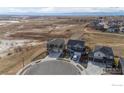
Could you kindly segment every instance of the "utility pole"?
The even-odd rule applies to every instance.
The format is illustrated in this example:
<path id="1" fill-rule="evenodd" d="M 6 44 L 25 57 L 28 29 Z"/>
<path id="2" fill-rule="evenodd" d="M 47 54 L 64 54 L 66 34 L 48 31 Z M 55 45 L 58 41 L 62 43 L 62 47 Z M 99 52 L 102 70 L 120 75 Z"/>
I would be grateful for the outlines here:
<path id="1" fill-rule="evenodd" d="M 22 53 L 22 66 L 24 67 L 25 66 L 24 62 L 25 60 L 24 59 L 24 55 L 23 51 L 21 51 Z"/>
<path id="2" fill-rule="evenodd" d="M 24 61 L 24 57 L 22 57 L 22 61 L 23 67 L 25 66 Z"/>

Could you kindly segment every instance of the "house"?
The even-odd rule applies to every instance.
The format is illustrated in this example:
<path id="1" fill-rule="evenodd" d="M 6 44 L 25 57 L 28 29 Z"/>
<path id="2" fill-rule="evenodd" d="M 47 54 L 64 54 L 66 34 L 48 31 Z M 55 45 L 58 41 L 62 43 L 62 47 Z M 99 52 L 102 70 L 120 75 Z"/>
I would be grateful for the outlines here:
<path id="1" fill-rule="evenodd" d="M 108 22 L 108 26 L 111 27 L 118 27 L 119 25 L 117 21 L 113 20 L 109 21 Z"/>
<path id="2" fill-rule="evenodd" d="M 97 30 L 103 30 L 104 32 L 105 28 L 104 30 L 105 23 L 103 18 L 101 17 L 98 18 L 91 21 L 90 26 L 96 29 Z"/>
<path id="3" fill-rule="evenodd" d="M 92 19 L 91 22 L 91 26 L 94 26 L 94 28 L 97 24 L 105 22 L 104 21 L 102 17 L 100 17 L 98 18 Z"/>
<path id="4" fill-rule="evenodd" d="M 105 23 L 103 22 L 101 22 L 97 24 L 96 27 L 97 30 L 104 30 Z"/>
<path id="5" fill-rule="evenodd" d="M 56 54 L 60 54 L 58 55 L 62 54 L 65 47 L 65 43 L 64 39 L 60 38 L 55 38 L 57 39 L 52 39 L 47 42 L 47 50 L 48 54 L 52 54 L 50 55 Z"/>
<path id="6" fill-rule="evenodd" d="M 124 27 L 120 27 L 120 32 L 124 32 Z"/>
<path id="7" fill-rule="evenodd" d="M 110 32 L 119 32 L 121 30 L 117 27 L 108 27 L 107 31 Z"/>
<path id="8" fill-rule="evenodd" d="M 90 24 L 90 26 L 95 27 L 96 27 L 96 26 L 99 22 L 99 20 L 92 20 Z"/>
<path id="9" fill-rule="evenodd" d="M 107 67 L 112 67 L 112 66 L 114 62 L 114 56 L 112 48 L 105 46 L 96 46 L 93 52 L 93 61 L 96 62 L 100 62 L 106 64 Z"/>
<path id="10" fill-rule="evenodd" d="M 85 42 L 81 40 L 69 40 L 67 44 L 67 50 L 69 54 L 71 59 L 77 62 L 79 62 L 81 57 L 81 56 L 86 54 L 85 49 Z"/>

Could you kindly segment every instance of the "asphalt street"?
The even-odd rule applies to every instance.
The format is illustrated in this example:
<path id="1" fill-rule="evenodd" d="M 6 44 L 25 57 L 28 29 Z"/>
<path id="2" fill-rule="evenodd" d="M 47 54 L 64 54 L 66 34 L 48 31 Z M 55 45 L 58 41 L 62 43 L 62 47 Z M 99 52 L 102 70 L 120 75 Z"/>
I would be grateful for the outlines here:
<path id="1" fill-rule="evenodd" d="M 47 61 L 38 63 L 34 65 L 23 74 L 27 75 L 80 75 L 80 71 L 73 65 L 67 62 L 66 62 L 59 60 L 55 60 L 51 61 Z"/>

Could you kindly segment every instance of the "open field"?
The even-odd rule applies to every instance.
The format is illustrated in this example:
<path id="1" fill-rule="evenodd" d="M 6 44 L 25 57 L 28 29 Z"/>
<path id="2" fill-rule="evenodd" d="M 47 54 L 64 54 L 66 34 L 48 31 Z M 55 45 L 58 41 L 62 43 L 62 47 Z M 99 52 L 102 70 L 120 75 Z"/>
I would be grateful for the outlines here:
<path id="1" fill-rule="evenodd" d="M 16 40 L 21 39 L 21 40 L 25 39 L 32 40 L 37 40 L 40 42 L 45 42 L 49 39 L 54 38 L 64 38 L 65 40 L 72 39 L 82 39 L 86 41 L 86 45 L 92 48 L 92 50 L 95 46 L 96 45 L 105 45 L 110 46 L 113 48 L 115 55 L 124 57 L 124 36 L 123 34 L 119 34 L 100 32 L 87 27 L 85 26 L 95 17 L 26 17 L 22 18 L 18 17 L 16 19 L 17 22 L 13 21 L 15 20 L 10 20 L 14 23 L 5 23 L 5 25 L 3 20 L 1 23 L 3 25 L 0 25 L 0 39 L 12 39 Z M 23 67 L 23 63 L 22 65 L 23 59 L 25 63 L 26 64 L 30 63 L 33 59 L 37 57 L 46 51 L 45 46 L 45 44 L 42 45 L 30 48 L 28 51 L 22 51 L 18 53 L 14 53 L 14 54 L 0 59 L 0 74 L 15 74 L 19 69 Z M 112 17 L 116 19 L 120 17 Z M 108 19 L 107 17 L 106 20 Z"/>
<path id="2" fill-rule="evenodd" d="M 94 30 L 93 32 L 93 30 L 89 28 L 85 28 L 83 38 L 84 36 L 84 38 L 88 45 L 89 46 L 92 48 L 94 48 L 96 44 L 97 45 L 101 45 L 108 46 L 112 47 L 115 55 L 118 56 L 123 56 L 124 58 L 124 35 L 122 34 L 110 33 L 98 32 Z"/>
<path id="3" fill-rule="evenodd" d="M 41 54 L 45 51 L 47 50 L 44 48 L 43 47 L 41 51 L 41 44 L 40 46 L 30 47 L 29 50 L 24 49 L 24 50 L 19 53 L 14 53 L 13 55 L 7 56 L 1 59 L 0 60 L 0 74 L 16 74 L 19 70 L 20 69 L 24 66 L 22 65 L 26 65 L 29 64 L 36 56 L 37 58 L 37 55 Z"/>

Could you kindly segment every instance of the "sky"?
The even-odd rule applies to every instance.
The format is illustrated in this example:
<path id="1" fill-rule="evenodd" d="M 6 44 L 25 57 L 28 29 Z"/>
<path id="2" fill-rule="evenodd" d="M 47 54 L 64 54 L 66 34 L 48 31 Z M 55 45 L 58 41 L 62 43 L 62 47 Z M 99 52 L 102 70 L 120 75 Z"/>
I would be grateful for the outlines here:
<path id="1" fill-rule="evenodd" d="M 0 7 L 123 7 L 124 5 L 124 0 L 0 0 Z"/>
<path id="2" fill-rule="evenodd" d="M 96 12 L 94 13 L 105 12 L 109 13 L 114 12 L 121 12 L 119 13 L 124 12 L 124 7 L 107 7 L 109 8 L 101 7 L 69 7 L 71 8 L 67 7 L 0 7 L 0 14 L 30 14 L 28 13 L 36 14 L 51 13 L 82 13 L 89 12 L 87 13 L 92 13 Z"/>

